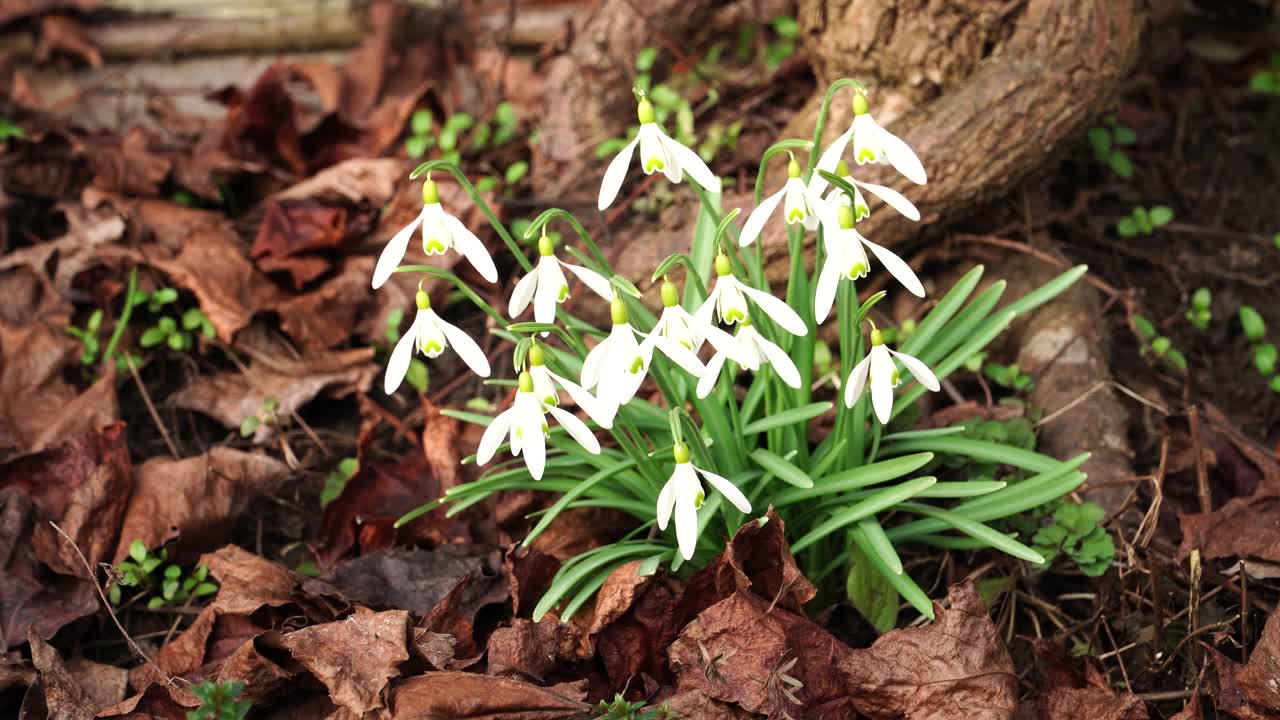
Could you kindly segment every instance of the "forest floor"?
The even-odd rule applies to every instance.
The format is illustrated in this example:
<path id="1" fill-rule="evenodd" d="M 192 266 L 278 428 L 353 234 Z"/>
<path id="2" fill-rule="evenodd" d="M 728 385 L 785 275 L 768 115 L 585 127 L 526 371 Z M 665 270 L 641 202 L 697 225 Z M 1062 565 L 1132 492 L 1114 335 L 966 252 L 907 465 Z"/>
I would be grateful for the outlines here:
<path id="1" fill-rule="evenodd" d="M 930 624 L 905 605 L 896 631 L 880 636 L 845 603 L 813 607 L 777 524 L 741 529 L 726 552 L 692 577 L 611 577 L 590 611 L 568 623 L 528 618 L 561 561 L 629 531 L 626 519 L 592 508 L 567 512 L 523 554 L 512 549 L 547 498 L 515 490 L 451 516 L 442 507 L 397 530 L 396 518 L 477 474 L 461 462 L 478 444 L 478 429 L 438 413 L 441 407 L 503 407 L 510 388 L 485 386 L 444 357 L 391 397 L 381 391 L 386 358 L 413 301 L 411 282 L 368 289 L 377 252 L 422 206 L 410 169 L 456 144 L 463 169 L 489 182 L 491 205 L 512 226 L 551 205 L 530 172 L 544 91 L 538 65 L 564 38 L 541 30 L 542 54 L 477 49 L 460 37 L 402 40 L 380 9 L 356 48 L 280 56 L 103 62 L 91 29 L 111 18 L 81 13 L 38 16 L 0 11 L 0 30 L 38 37 L 32 59 L 10 48 L 0 84 L 0 623 L 7 651 L 0 672 L 0 714 L 25 718 L 186 717 L 210 681 L 242 680 L 253 718 L 591 718 L 616 696 L 692 718 L 976 717 L 1091 718 L 1280 717 L 1280 383 L 1273 371 L 1280 316 L 1280 69 L 1266 47 L 1202 38 L 1191 25 L 1162 28 L 1147 39 L 1152 60 L 1127 82 L 1115 107 L 1014 192 L 969 219 L 924 231 L 903 253 L 924 277 L 948 278 L 979 261 L 997 278 L 1020 263 L 1087 264 L 1101 304 L 1094 332 L 1108 350 L 1110 382 L 1127 412 L 1132 475 L 1109 480 L 1128 489 L 1106 522 L 1117 549 L 1112 568 L 1093 578 L 1065 559 L 1043 570 L 993 552 L 913 550 L 902 558 L 942 610 Z M 784 17 L 727 37 L 715 101 L 693 81 L 698 126 L 723 135 L 716 169 L 747 186 L 760 153 L 816 84 Z M 1058 418 L 1038 413 L 1026 389 L 982 370 L 959 374 L 926 423 L 1021 420 L 1037 430 Z M 667 188 L 648 184 L 631 199 L 649 216 L 609 219 L 615 236 L 676 215 Z M 487 318 L 433 283 L 432 300 L 452 321 L 481 335 Z M 468 197 L 442 182 L 446 203 L 487 242 L 498 244 Z M 555 203 L 604 226 L 594 207 L 598 175 Z M 508 261 L 488 300 L 502 306 L 520 270 Z M 1251 306 L 1271 333 L 1250 340 L 1239 318 Z M 508 346 L 489 338 L 497 377 L 510 377 Z M 586 12 L 580 3 L 526 3 L 543 11 Z M 143 565 L 156 573 L 129 588 L 118 583 Z M 734 633 L 746 650 L 725 653 L 718 643 Z M 604 717 L 652 717 L 617 705 Z M 1011 362 L 1018 348 L 999 348 L 990 359 Z"/>

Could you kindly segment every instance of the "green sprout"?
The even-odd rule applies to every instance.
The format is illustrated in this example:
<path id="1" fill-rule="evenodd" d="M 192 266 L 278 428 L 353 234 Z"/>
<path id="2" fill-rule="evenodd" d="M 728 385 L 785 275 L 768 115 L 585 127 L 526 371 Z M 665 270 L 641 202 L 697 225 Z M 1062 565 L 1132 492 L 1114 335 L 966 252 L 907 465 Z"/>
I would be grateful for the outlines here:
<path id="1" fill-rule="evenodd" d="M 1051 515 L 1052 523 L 1039 529 L 1032 538 L 1032 546 L 1044 557 L 1046 566 L 1059 556 L 1065 556 L 1073 560 L 1085 575 L 1095 577 L 1104 574 L 1114 559 L 1115 551 L 1113 539 L 1103 526 L 1099 524 L 1106 512 L 1094 503 L 1076 504 L 1066 500 L 1056 500 Z"/>
<path id="2" fill-rule="evenodd" d="M 1202 287 L 1195 291 L 1191 299 L 1191 307 L 1187 312 L 1185 316 L 1190 323 L 1201 331 L 1207 330 L 1212 319 L 1211 308 L 1212 296 L 1208 288 Z"/>
<path id="3" fill-rule="evenodd" d="M 112 585 L 109 592 L 109 599 L 113 605 L 119 605 L 123 598 L 122 587 L 137 588 L 136 597 L 150 596 L 146 606 L 153 610 L 161 607 L 182 605 L 192 600 L 210 595 L 217 592 L 218 586 L 208 579 L 208 567 L 200 565 L 187 574 L 176 564 L 165 565 L 168 559 L 167 550 L 162 548 L 157 552 L 149 551 L 142 539 L 134 539 L 130 545 L 128 559 L 121 562 L 115 568 L 119 581 Z"/>
<path id="4" fill-rule="evenodd" d="M 435 117 L 429 109 L 419 109 L 410 116 L 409 133 L 404 145 L 406 153 L 413 158 L 421 158 L 433 149 L 438 150 L 440 159 L 453 164 L 459 163 L 464 154 L 477 155 L 487 150 L 505 145 L 515 137 L 520 125 L 518 113 L 510 102 L 500 102 L 488 122 L 479 122 L 469 113 L 457 113 L 446 118 L 436 131 Z M 521 160 L 508 165 L 501 175 L 487 175 L 476 180 L 475 188 L 482 193 L 515 187 L 529 172 L 529 162 Z"/>
<path id="5" fill-rule="evenodd" d="M 245 684 L 239 681 L 220 683 L 209 680 L 190 686 L 190 691 L 202 704 L 187 713 L 188 720 L 244 720 L 253 704 L 248 699 L 238 699 L 245 689 Z"/>
<path id="6" fill-rule="evenodd" d="M 103 313 L 101 309 L 95 309 L 82 329 L 73 325 L 65 328 L 66 332 L 79 340 L 83 346 L 80 358 L 81 364 L 85 366 L 91 366 L 96 362 L 100 348 L 98 335 L 103 319 Z"/>
<path id="7" fill-rule="evenodd" d="M 341 495 L 350 479 L 355 475 L 359 467 L 358 459 L 354 457 L 346 457 L 341 460 L 336 468 L 326 476 L 324 486 L 320 496 L 320 501 L 322 508 L 335 500 Z"/>
<path id="8" fill-rule="evenodd" d="M 1252 92 L 1270 95 L 1280 95 L 1280 52 L 1274 52 L 1271 56 L 1267 67 L 1254 73 L 1250 78 L 1249 88 Z"/>
<path id="9" fill-rule="evenodd" d="M 989 364 L 984 366 L 983 373 L 990 379 L 997 384 L 1008 389 L 1020 392 L 1027 392 L 1034 388 L 1034 382 L 1032 378 L 1021 370 L 1017 363 L 1007 365 Z"/>
<path id="10" fill-rule="evenodd" d="M 602 699 L 593 708 L 593 717 L 597 720 L 663 720 L 676 717 L 676 713 L 665 704 L 657 708 L 647 708 L 644 701 L 627 702 L 622 694 L 618 692 L 610 703 Z"/>
<path id="11" fill-rule="evenodd" d="M 1103 117 L 1104 126 L 1092 128 L 1088 133 L 1088 138 L 1096 160 L 1108 167 L 1120 177 L 1127 180 L 1132 178 L 1133 168 L 1129 157 L 1122 147 L 1133 145 L 1137 139 L 1136 133 L 1133 129 L 1118 124 L 1114 114 L 1109 114 Z"/>
<path id="12" fill-rule="evenodd" d="M 785 15 L 774 18 L 769 25 L 778 38 L 766 46 L 764 53 L 764 62 L 767 68 L 774 71 L 785 61 L 796 53 L 796 42 L 799 35 L 799 25 L 795 18 Z"/>
<path id="13" fill-rule="evenodd" d="M 152 292 L 136 291 L 130 298 L 130 303 L 134 306 L 146 305 L 147 310 L 153 315 L 158 315 L 156 323 L 144 331 L 139 339 L 140 346 L 149 349 L 165 344 L 176 353 L 191 350 L 195 345 L 195 338 L 198 333 L 208 339 L 213 339 L 216 335 L 214 327 L 206 315 L 197 307 L 190 308 L 178 315 L 162 315 L 166 309 L 177 302 L 179 295 L 177 289 L 165 287 Z"/>
<path id="14" fill-rule="evenodd" d="M 1265 322 L 1259 312 L 1251 306 L 1245 305 L 1240 307 L 1238 314 L 1241 325 L 1247 339 L 1252 343 L 1258 343 L 1264 340 L 1267 332 Z"/>
<path id="15" fill-rule="evenodd" d="M 1140 315 L 1133 315 L 1134 326 L 1144 342 L 1141 352 L 1144 355 L 1150 353 L 1160 359 L 1168 366 L 1176 370 L 1185 371 L 1188 365 L 1185 355 L 1180 351 L 1172 346 L 1172 341 L 1166 336 L 1158 335 L 1156 329 L 1150 320 Z"/>
<path id="16" fill-rule="evenodd" d="M 1134 208 L 1130 215 L 1118 221 L 1116 225 L 1117 234 L 1126 238 L 1140 235 L 1151 235 L 1158 228 L 1166 225 L 1174 219 L 1173 210 L 1166 206 L 1155 206 L 1149 209 L 1140 206 Z"/>
<path id="17" fill-rule="evenodd" d="M 262 400 L 259 413 L 244 418 L 239 428 L 240 435 L 247 438 L 253 435 L 262 426 L 279 426 L 279 419 L 276 413 L 279 408 L 279 400 L 269 396 Z"/>
<path id="18" fill-rule="evenodd" d="M 19 139 L 25 137 L 25 130 L 7 118 L 0 117 L 0 142 L 6 141 L 10 139 Z"/>

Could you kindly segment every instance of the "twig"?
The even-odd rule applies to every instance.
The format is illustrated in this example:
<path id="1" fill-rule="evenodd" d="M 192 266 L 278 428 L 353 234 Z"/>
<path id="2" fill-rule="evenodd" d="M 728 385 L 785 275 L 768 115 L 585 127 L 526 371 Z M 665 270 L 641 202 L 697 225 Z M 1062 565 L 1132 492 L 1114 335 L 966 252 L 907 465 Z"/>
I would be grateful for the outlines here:
<path id="1" fill-rule="evenodd" d="M 1081 404 L 1093 394 L 1105 387 L 1113 387 L 1136 401 L 1153 409 L 1165 415 L 1169 414 L 1169 410 L 1158 403 L 1142 396 L 1136 392 L 1113 380 L 1100 380 L 1089 389 L 1061 408 L 1046 416 L 1032 426 L 1038 428 L 1048 423 Z"/>
<path id="2" fill-rule="evenodd" d="M 1192 443 L 1195 456 L 1195 464 L 1197 484 L 1197 489 L 1201 513 L 1208 513 L 1212 511 L 1212 500 L 1208 480 L 1206 463 L 1203 452 L 1199 413 L 1198 407 L 1194 405 L 1189 408 L 1188 416 Z"/>
<path id="3" fill-rule="evenodd" d="M 163 423 L 141 378 L 132 357 L 126 353 L 124 356 L 132 376 L 153 422 L 159 431 L 172 457 L 176 460 L 180 457 L 175 445 L 167 429 Z"/>
<path id="4" fill-rule="evenodd" d="M 166 683 L 172 683 L 173 678 L 152 660 L 129 635 L 120 622 L 93 570 L 87 559 L 74 540 L 53 521 L 48 521 L 54 530 L 69 543 L 82 563 L 86 571 L 88 580 L 92 583 L 111 619 L 121 633 L 132 651 L 159 672 L 162 677 L 166 678 Z"/>

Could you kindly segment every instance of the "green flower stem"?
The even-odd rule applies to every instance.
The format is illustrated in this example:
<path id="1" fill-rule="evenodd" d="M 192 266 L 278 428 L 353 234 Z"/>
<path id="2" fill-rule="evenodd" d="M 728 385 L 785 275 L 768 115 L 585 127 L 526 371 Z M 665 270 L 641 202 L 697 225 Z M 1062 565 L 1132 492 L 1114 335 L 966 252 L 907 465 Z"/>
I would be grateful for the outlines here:
<path id="1" fill-rule="evenodd" d="M 851 87 L 864 94 L 866 90 L 862 84 L 851 78 L 840 78 L 832 83 L 824 96 L 816 121 L 812 144 L 814 151 L 810 153 L 807 169 L 806 178 L 811 177 L 821 153 L 821 142 L 825 129 L 834 95 L 841 90 L 847 87 Z"/>
<path id="2" fill-rule="evenodd" d="M 762 156 L 754 188 L 754 202 L 757 207 L 760 203 L 763 195 L 763 186 L 769 162 L 772 158 L 782 153 L 788 153 L 793 150 L 802 150 L 812 154 L 815 146 L 812 142 L 798 139 L 787 139 L 774 144 L 765 150 Z"/>
<path id="3" fill-rule="evenodd" d="M 415 179 L 434 170 L 439 170 L 449 173 L 471 198 L 474 204 L 478 207 L 526 272 L 532 270 L 532 264 L 525 255 L 522 249 L 489 207 L 475 187 L 457 165 L 443 160 L 432 160 L 418 166 L 410 175 L 411 180 Z"/>
<path id="4" fill-rule="evenodd" d="M 429 265 L 404 265 L 396 268 L 394 272 L 401 273 L 419 273 L 428 275 L 451 282 L 458 290 L 474 304 L 497 322 L 500 326 L 505 327 L 508 323 L 506 318 L 481 297 L 455 274 L 443 268 Z"/>
<path id="5" fill-rule="evenodd" d="M 567 222 L 574 230 L 591 252 L 596 261 L 603 268 L 608 271 L 608 275 L 614 275 L 613 270 L 598 246 L 576 217 L 567 211 L 559 208 L 551 208 L 540 214 L 531 224 L 525 232 L 525 240 L 532 239 L 546 224 L 555 219 L 561 219 Z"/>
<path id="6" fill-rule="evenodd" d="M 126 291 L 124 307 L 102 356 L 102 361 L 108 361 L 112 359 L 116 348 L 127 326 L 132 314 L 133 306 L 133 296 L 136 291 L 137 279 L 137 268 L 133 267 L 130 271 L 129 279 Z"/>

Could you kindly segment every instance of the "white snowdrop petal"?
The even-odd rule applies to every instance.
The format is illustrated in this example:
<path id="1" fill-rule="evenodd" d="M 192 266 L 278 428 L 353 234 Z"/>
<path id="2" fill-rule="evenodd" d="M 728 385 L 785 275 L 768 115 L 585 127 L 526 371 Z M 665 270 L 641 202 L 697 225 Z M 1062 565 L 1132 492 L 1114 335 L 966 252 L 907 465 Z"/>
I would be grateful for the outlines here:
<path id="1" fill-rule="evenodd" d="M 603 178 L 598 199 L 598 209 L 602 211 L 608 208 L 616 198 L 626 175 L 632 156 L 640 138 L 638 136 L 625 145 L 609 164 Z"/>
<path id="2" fill-rule="evenodd" d="M 866 356 L 852 369 L 845 385 L 844 394 L 844 402 L 847 408 L 852 408 L 864 391 L 869 374 L 870 364 L 870 356 Z"/>
<path id="3" fill-rule="evenodd" d="M 677 482 L 674 475 L 663 486 L 658 497 L 656 505 L 656 515 L 657 525 L 659 529 L 665 531 L 669 522 L 675 503 L 675 491 Z"/>
<path id="4" fill-rule="evenodd" d="M 766 292 L 742 284 L 741 290 L 765 312 L 771 319 L 788 332 L 794 335 L 803 336 L 807 334 L 808 330 L 802 318 L 784 301 Z"/>
<path id="5" fill-rule="evenodd" d="M 778 205 L 784 199 L 786 187 L 765 198 L 749 215 L 743 227 L 739 240 L 741 246 L 745 247 L 754 242 L 760 235 L 766 223 L 776 210 Z"/>
<path id="6" fill-rule="evenodd" d="M 695 500 L 698 489 L 689 485 L 698 486 L 698 480 L 694 477 L 685 481 L 677 491 L 675 514 L 675 520 L 678 546 L 683 557 L 687 560 L 692 558 L 696 548 L 698 530 L 697 511 Z M 693 471 L 689 469 L 690 476 Z"/>
<path id="7" fill-rule="evenodd" d="M 913 182 L 920 185 L 927 184 L 927 175 L 920 161 L 914 151 L 903 141 L 877 124 L 875 128 L 878 134 L 878 142 L 889 163 L 899 172 Z"/>
<path id="8" fill-rule="evenodd" d="M 853 135 L 854 128 L 852 124 L 849 129 L 836 138 L 823 152 L 816 166 L 810 182 L 810 190 L 819 196 L 829 184 L 817 171 L 822 170 L 829 172 L 834 172 L 845 150 Z"/>
<path id="9" fill-rule="evenodd" d="M 613 301 L 615 293 L 609 280 L 599 273 L 586 267 L 564 262 L 559 263 L 573 274 L 595 293 L 606 301 Z"/>
<path id="10" fill-rule="evenodd" d="M 707 338 L 719 355 L 722 355 L 721 362 L 726 358 L 749 370 L 757 370 L 759 364 L 755 355 L 741 342 L 716 326 L 710 326 L 706 328 Z"/>
<path id="11" fill-rule="evenodd" d="M 921 216 L 917 208 L 911 201 L 898 191 L 886 186 L 870 183 L 855 181 L 855 187 L 866 190 L 912 221 L 919 221 Z"/>
<path id="12" fill-rule="evenodd" d="M 589 452 L 593 454 L 599 454 L 601 449 L 598 440 L 586 425 L 575 415 L 555 406 L 548 406 L 547 410 L 561 425 L 576 442 Z"/>
<path id="13" fill-rule="evenodd" d="M 483 351 L 473 339 L 458 327 L 440 318 L 432 313 L 434 321 L 447 340 L 449 344 L 468 367 L 480 377 L 489 377 L 491 370 L 490 365 Z"/>
<path id="14" fill-rule="evenodd" d="M 426 211 L 424 205 L 424 210 L 411 222 L 395 234 L 384 248 L 376 264 L 372 279 L 372 287 L 377 290 L 388 280 L 402 260 L 407 250 L 408 244 L 417 228 L 423 221 Z"/>
<path id="15" fill-rule="evenodd" d="M 477 465 L 484 465 L 491 460 L 497 449 L 502 443 L 512 426 L 514 414 L 513 410 L 509 408 L 494 418 L 486 428 L 481 438 L 476 455 Z"/>
<path id="16" fill-rule="evenodd" d="M 557 260 L 550 257 L 540 259 L 536 271 L 540 275 L 533 301 L 534 307 L 534 320 L 540 323 L 554 323 L 557 305 L 559 304 L 561 291 L 567 287 L 567 282 Z"/>
<path id="17" fill-rule="evenodd" d="M 743 513 L 751 513 L 751 505 L 749 501 L 739 488 L 726 478 L 704 469 L 695 467 L 694 469 L 704 477 L 712 487 L 718 491 L 721 495 Z"/>
<path id="18" fill-rule="evenodd" d="M 703 373 L 699 376 L 699 380 L 696 387 L 696 393 L 699 398 L 704 398 L 708 396 L 718 380 L 721 371 L 725 362 L 725 357 L 722 353 L 717 353 L 709 360 Z"/>
<path id="19" fill-rule="evenodd" d="M 893 402 L 893 385 L 892 378 L 896 370 L 891 357 L 884 346 L 873 347 L 869 354 L 870 362 L 869 378 L 871 389 L 873 410 L 882 424 L 887 424 L 891 418 Z"/>
<path id="20" fill-rule="evenodd" d="M 554 373 L 549 373 L 550 377 L 566 392 L 578 407 L 582 409 L 584 413 L 604 429 L 611 429 L 614 412 L 609 411 L 601 405 L 600 401 L 579 385 Z"/>
<path id="21" fill-rule="evenodd" d="M 719 179 L 696 152 L 662 133 L 661 139 L 669 157 L 673 158 L 678 168 L 691 177 L 700 187 L 711 193 L 721 193 L 721 184 Z"/>
<path id="22" fill-rule="evenodd" d="M 538 284 L 538 273 L 536 267 L 518 281 L 514 288 L 509 303 L 509 315 L 514 318 L 523 313 L 533 298 Z"/>
<path id="23" fill-rule="evenodd" d="M 864 238 L 859 236 L 860 241 L 874 254 L 877 259 L 890 273 L 896 279 L 909 291 L 918 297 L 925 298 L 925 291 L 923 285 L 909 265 L 897 255 L 891 251 Z"/>
<path id="24" fill-rule="evenodd" d="M 931 369 L 926 366 L 922 361 L 910 355 L 890 350 L 892 356 L 898 359 L 919 382 L 931 391 L 936 392 L 940 390 L 940 384 L 936 376 Z"/>
<path id="25" fill-rule="evenodd" d="M 654 333 L 649 336 L 659 350 L 684 370 L 695 376 L 700 375 L 705 368 L 696 355 L 685 346 Z"/>
<path id="26" fill-rule="evenodd" d="M 838 289 L 841 272 L 839 265 L 841 258 L 835 254 L 828 254 L 819 275 L 815 290 L 815 319 L 818 324 L 825 322 L 833 306 Z"/>
<path id="27" fill-rule="evenodd" d="M 540 480 L 544 473 L 546 454 L 545 438 L 542 428 L 543 418 L 540 412 L 530 412 L 528 420 L 523 426 L 521 445 L 526 465 L 535 480 Z"/>
<path id="28" fill-rule="evenodd" d="M 779 347 L 761 337 L 756 343 L 778 375 L 787 385 L 793 388 L 800 388 L 802 381 L 798 369 L 791 357 Z"/>
<path id="29" fill-rule="evenodd" d="M 582 387 L 589 389 L 596 386 L 600 377 L 600 371 L 610 353 L 610 348 L 612 341 L 612 336 L 608 336 L 602 340 L 595 346 L 589 350 L 584 360 L 580 378 Z"/>
<path id="30" fill-rule="evenodd" d="M 464 226 L 462 222 L 455 217 L 445 213 L 443 220 L 452 237 L 454 245 L 459 251 L 486 281 L 493 283 L 498 279 L 496 267 L 487 249 L 477 236 Z"/>
<path id="31" fill-rule="evenodd" d="M 390 356 L 384 381 L 384 390 L 388 395 L 393 394 L 404 380 L 411 362 L 418 332 L 419 324 L 422 320 L 421 310 L 409 328 L 402 336 L 396 344 Z"/>

